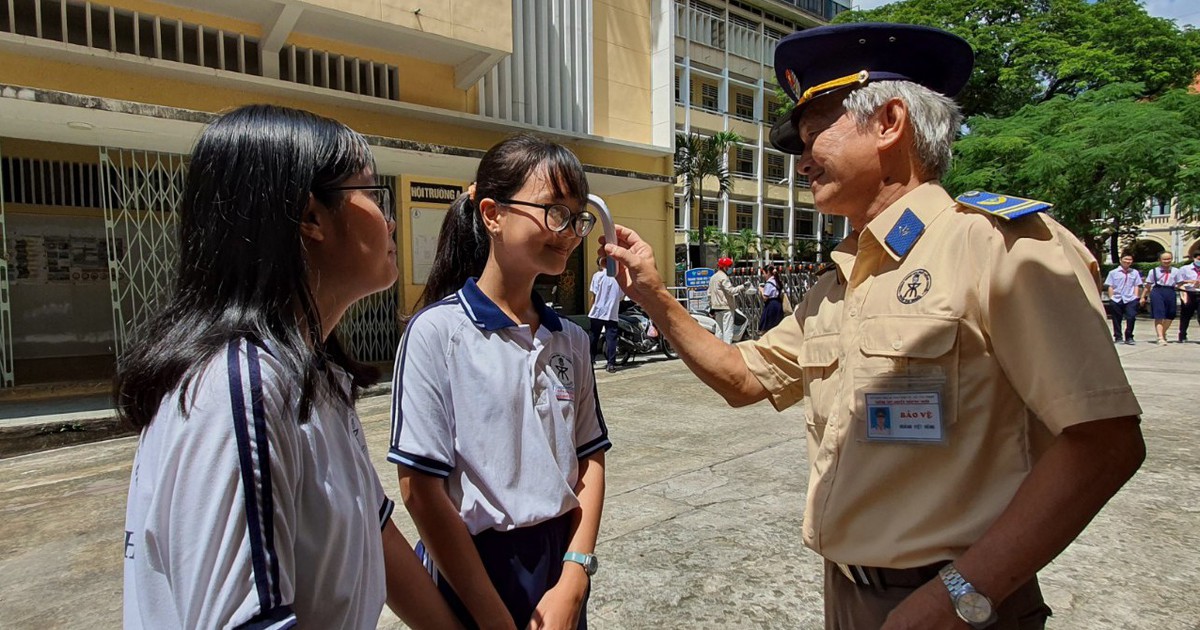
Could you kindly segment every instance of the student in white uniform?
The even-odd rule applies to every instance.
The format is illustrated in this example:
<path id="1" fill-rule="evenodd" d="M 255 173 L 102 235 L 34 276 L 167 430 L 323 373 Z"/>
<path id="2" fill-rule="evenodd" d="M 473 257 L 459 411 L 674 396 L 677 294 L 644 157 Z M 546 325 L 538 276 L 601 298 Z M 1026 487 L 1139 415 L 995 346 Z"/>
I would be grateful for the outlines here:
<path id="1" fill-rule="evenodd" d="M 617 347 L 619 311 L 620 303 L 624 295 L 615 279 L 605 272 L 606 258 L 598 258 L 597 263 L 598 269 L 593 275 L 590 282 L 590 291 L 594 297 L 594 303 L 589 312 L 590 331 L 593 350 L 600 340 L 602 330 L 605 342 L 606 372 L 616 372 L 616 351 Z"/>
<path id="2" fill-rule="evenodd" d="M 353 402 L 360 388 L 378 376 L 346 355 L 332 331 L 348 307 L 362 297 L 391 286 L 397 279 L 391 192 L 376 180 L 371 152 L 364 138 L 340 123 L 299 110 L 253 104 L 224 114 L 204 130 L 192 155 L 180 212 L 180 265 L 172 296 L 159 315 L 144 327 L 117 375 L 116 403 L 121 416 L 141 431 L 128 496 L 124 542 L 124 626 L 129 629 L 216 628 L 376 628 L 385 601 L 411 627 L 443 628 L 456 626 L 412 549 L 391 520 L 392 507 L 371 464 Z"/>
<path id="3" fill-rule="evenodd" d="M 604 497 L 604 454 L 610 444 L 595 389 L 589 334 L 572 322 L 558 317 L 532 289 L 538 274 L 561 275 L 572 252 L 597 220 L 586 208 L 588 185 L 580 162 L 568 149 L 533 136 L 519 134 L 492 147 L 479 163 L 475 184 L 452 204 L 439 235 L 438 251 L 420 304 L 425 307 L 410 319 L 399 349 L 393 383 L 393 422 L 389 460 L 399 465 L 401 494 L 428 551 L 427 563 L 444 597 L 467 627 L 510 628 L 586 628 L 586 602 L 597 563 L 594 552 Z"/>

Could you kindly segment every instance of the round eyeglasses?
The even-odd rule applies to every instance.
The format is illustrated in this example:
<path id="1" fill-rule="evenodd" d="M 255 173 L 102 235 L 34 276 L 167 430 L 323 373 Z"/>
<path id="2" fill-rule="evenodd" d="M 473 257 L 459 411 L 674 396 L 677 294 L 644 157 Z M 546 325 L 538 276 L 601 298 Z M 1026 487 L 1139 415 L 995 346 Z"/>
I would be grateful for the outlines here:
<path id="1" fill-rule="evenodd" d="M 585 210 L 574 214 L 569 207 L 561 204 L 545 204 L 509 199 L 499 199 L 498 203 L 510 206 L 525 206 L 539 208 L 544 210 L 544 223 L 547 229 L 556 233 L 562 233 L 570 227 L 577 236 L 582 238 L 588 235 L 595 226 L 597 219 L 591 212 Z"/>
<path id="2" fill-rule="evenodd" d="M 339 186 L 324 188 L 324 190 L 331 191 L 344 191 L 361 190 L 375 203 L 380 210 L 385 220 L 392 222 L 396 221 L 395 208 L 392 202 L 392 192 L 390 186 L 382 184 L 377 185 Z"/>

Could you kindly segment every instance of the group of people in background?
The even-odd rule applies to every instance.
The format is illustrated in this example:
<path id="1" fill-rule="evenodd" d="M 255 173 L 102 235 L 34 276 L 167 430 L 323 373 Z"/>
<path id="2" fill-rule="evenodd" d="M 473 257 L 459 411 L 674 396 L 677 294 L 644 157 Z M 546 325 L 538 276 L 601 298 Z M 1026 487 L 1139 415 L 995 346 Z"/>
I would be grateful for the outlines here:
<path id="1" fill-rule="evenodd" d="M 1159 257 L 1158 264 L 1144 278 L 1139 270 L 1133 267 L 1133 256 L 1128 253 L 1122 255 L 1119 266 L 1110 271 L 1104 282 L 1109 302 L 1109 314 L 1112 321 L 1114 342 L 1133 345 L 1135 321 L 1140 308 L 1148 305 L 1154 323 L 1157 345 L 1167 345 L 1170 325 L 1179 316 L 1180 320 L 1177 341 L 1181 343 L 1188 341 L 1188 329 L 1193 318 L 1200 318 L 1200 255 L 1181 267 L 1173 267 L 1174 258 L 1170 252 L 1163 252 Z"/>

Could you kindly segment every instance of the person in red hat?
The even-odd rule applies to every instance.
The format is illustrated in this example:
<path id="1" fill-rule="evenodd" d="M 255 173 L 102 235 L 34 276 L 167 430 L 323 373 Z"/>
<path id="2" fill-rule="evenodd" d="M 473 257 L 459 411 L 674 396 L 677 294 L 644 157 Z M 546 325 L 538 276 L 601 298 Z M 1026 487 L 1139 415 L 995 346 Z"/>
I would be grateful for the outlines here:
<path id="1" fill-rule="evenodd" d="M 649 245 L 623 226 L 602 251 L 621 262 L 620 284 L 653 319 L 691 370 L 735 407 L 767 400 L 780 411 L 806 399 L 810 471 L 802 541 L 823 557 L 826 629 L 835 630 L 995 628 L 1042 629 L 1049 613 L 1035 574 L 1063 550 L 1140 466 L 1146 451 L 1139 424 L 1140 409 L 1111 342 L 1095 282 L 1099 266 L 1077 238 L 1043 212 L 1049 203 L 972 190 L 954 199 L 940 186 L 962 118 L 954 97 L 972 76 L 973 52 L 964 40 L 943 30 L 911 25 L 857 23 L 807 29 L 780 40 L 775 53 L 776 76 L 795 108 L 772 127 L 771 143 L 796 157 L 797 172 L 809 179 L 818 212 L 845 217 L 854 230 L 830 254 L 834 267 L 820 276 L 793 314 L 757 341 L 725 347 L 708 336 L 663 287 Z M 882 412 L 890 430 L 872 430 L 871 420 Z"/>
<path id="2" fill-rule="evenodd" d="M 725 256 L 718 259 L 718 271 L 714 273 L 709 282 L 708 293 L 710 305 L 710 311 L 716 323 L 716 337 L 726 344 L 732 343 L 732 333 L 734 322 L 734 312 L 736 308 L 736 296 L 741 294 L 747 288 L 744 283 L 735 287 L 730 281 L 727 272 L 734 264 L 731 258 Z"/>

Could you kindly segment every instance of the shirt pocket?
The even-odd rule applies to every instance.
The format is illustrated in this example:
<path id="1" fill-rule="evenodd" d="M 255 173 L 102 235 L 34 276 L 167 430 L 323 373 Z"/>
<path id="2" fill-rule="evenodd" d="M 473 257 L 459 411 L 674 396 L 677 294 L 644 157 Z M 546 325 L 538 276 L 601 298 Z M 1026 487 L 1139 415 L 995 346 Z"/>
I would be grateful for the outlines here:
<path id="1" fill-rule="evenodd" d="M 811 335 L 805 338 L 797 357 L 797 363 L 802 368 L 805 391 L 809 399 L 809 404 L 805 408 L 806 420 L 810 427 L 823 427 L 827 422 L 830 414 L 837 403 L 837 382 L 834 377 L 840 362 L 841 337 L 838 332 Z"/>
<path id="2" fill-rule="evenodd" d="M 940 394 L 942 423 L 944 427 L 950 427 L 958 421 L 959 352 L 958 338 L 960 323 L 959 317 L 927 315 L 879 315 L 866 318 L 862 325 L 859 346 L 862 356 L 852 375 L 854 388 L 854 414 L 857 421 L 865 418 L 864 392 L 893 390 L 924 391 L 935 390 Z"/>

